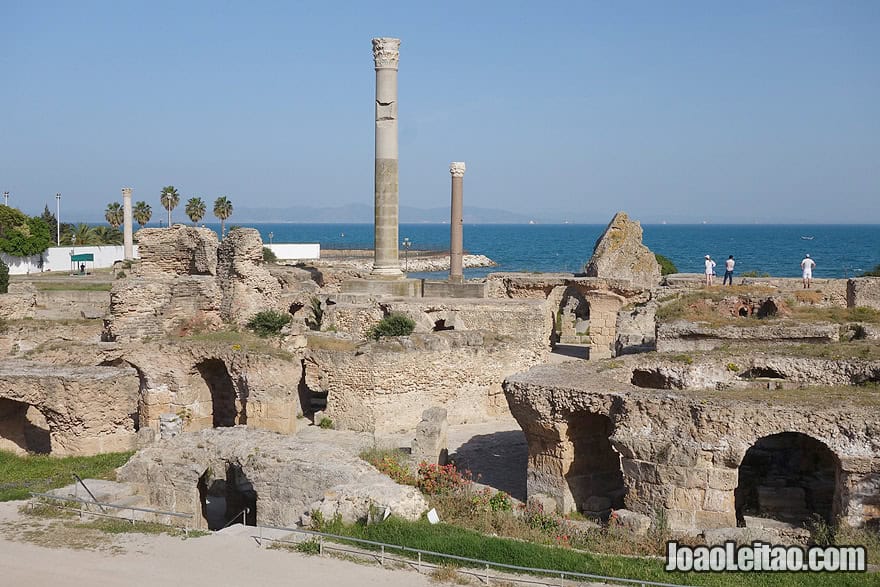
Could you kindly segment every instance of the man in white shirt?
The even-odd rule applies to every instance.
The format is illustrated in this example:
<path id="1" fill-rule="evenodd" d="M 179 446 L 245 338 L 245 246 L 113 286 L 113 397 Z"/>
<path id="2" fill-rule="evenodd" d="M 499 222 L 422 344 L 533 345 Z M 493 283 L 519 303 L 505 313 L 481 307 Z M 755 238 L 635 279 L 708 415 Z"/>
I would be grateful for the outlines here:
<path id="1" fill-rule="evenodd" d="M 806 254 L 804 258 L 801 263 L 803 283 L 803 288 L 810 288 L 811 284 L 812 276 L 812 269 L 816 266 L 815 262 L 811 259 L 809 254 Z"/>
<path id="2" fill-rule="evenodd" d="M 725 273 L 722 285 L 726 284 L 732 286 L 733 273 L 735 265 L 735 261 L 733 255 L 730 255 L 728 259 L 725 263 Z"/>

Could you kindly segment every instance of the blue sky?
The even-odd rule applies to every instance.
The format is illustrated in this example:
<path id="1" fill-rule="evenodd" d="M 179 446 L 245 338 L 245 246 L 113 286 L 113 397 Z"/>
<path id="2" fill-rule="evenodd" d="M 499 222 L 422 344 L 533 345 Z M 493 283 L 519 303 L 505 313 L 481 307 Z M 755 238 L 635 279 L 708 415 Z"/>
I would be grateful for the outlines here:
<path id="1" fill-rule="evenodd" d="M 0 58 L 0 190 L 12 192 L 10 203 L 35 214 L 60 191 L 65 212 L 98 215 L 128 184 L 157 210 L 160 187 L 173 183 L 185 198 L 227 196 L 238 206 L 292 207 L 372 202 L 374 76 L 370 39 L 375 36 L 402 37 L 399 85 L 401 204 L 426 208 L 449 205 L 449 161 L 466 160 L 465 205 L 505 209 L 550 220 L 604 223 L 620 208 L 644 222 L 880 222 L 880 1 L 613 2 L 157 2 L 115 1 L 39 2 L 0 0 L 0 22 L 4 22 Z"/>

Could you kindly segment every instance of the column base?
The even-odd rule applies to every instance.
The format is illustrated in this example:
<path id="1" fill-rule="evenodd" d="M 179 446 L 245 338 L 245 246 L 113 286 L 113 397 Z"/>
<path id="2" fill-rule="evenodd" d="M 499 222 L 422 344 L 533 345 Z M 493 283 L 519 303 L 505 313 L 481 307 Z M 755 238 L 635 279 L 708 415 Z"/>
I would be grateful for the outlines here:
<path id="1" fill-rule="evenodd" d="M 464 282 L 442 281 L 434 281 L 424 280 L 423 287 L 423 297 L 453 298 L 486 298 L 487 282 Z"/>
<path id="2" fill-rule="evenodd" d="M 399 267 L 392 266 L 390 267 L 374 267 L 369 275 L 384 278 L 403 278 L 405 274 Z"/>
<path id="3" fill-rule="evenodd" d="M 379 296 L 410 297 L 422 297 L 423 288 L 421 279 L 401 278 L 389 278 L 382 276 L 383 277 L 360 279 L 354 279 L 343 281 L 341 285 L 341 293 L 364 294 Z"/>

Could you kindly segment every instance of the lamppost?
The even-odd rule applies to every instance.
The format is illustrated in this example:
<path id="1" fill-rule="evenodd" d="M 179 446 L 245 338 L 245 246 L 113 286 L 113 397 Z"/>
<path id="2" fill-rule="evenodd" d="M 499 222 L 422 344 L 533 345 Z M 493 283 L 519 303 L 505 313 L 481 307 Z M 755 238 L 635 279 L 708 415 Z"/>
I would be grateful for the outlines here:
<path id="1" fill-rule="evenodd" d="M 412 247 L 412 243 L 408 237 L 404 237 L 404 238 L 401 244 L 404 249 L 405 257 L 405 272 L 408 272 L 408 250 Z"/>
<path id="2" fill-rule="evenodd" d="M 60 206 L 61 194 L 56 192 L 56 246 L 60 246 L 60 225 L 61 227 L 60 218 Z"/>
<path id="3" fill-rule="evenodd" d="M 269 242 L 270 240 L 270 245 L 272 245 L 273 238 L 274 236 L 274 234 L 271 230 L 268 234 Z"/>

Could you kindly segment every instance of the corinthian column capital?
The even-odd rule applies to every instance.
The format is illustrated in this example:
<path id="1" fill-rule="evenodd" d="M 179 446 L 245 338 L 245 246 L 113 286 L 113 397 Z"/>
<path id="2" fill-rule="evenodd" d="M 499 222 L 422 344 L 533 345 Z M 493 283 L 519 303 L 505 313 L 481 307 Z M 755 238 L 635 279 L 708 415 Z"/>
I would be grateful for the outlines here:
<path id="1" fill-rule="evenodd" d="M 125 187 L 127 188 L 122 188 L 122 192 L 123 198 L 127 197 L 131 197 L 132 193 L 132 188 Z"/>
<path id="2" fill-rule="evenodd" d="M 400 39 L 394 38 L 383 37 L 381 38 L 373 38 L 372 40 L 374 61 L 376 69 L 398 69 L 399 55 Z"/>
<path id="3" fill-rule="evenodd" d="M 466 167 L 465 162 L 452 162 L 450 165 L 450 172 L 453 177 L 463 177 L 465 173 Z"/>

